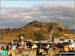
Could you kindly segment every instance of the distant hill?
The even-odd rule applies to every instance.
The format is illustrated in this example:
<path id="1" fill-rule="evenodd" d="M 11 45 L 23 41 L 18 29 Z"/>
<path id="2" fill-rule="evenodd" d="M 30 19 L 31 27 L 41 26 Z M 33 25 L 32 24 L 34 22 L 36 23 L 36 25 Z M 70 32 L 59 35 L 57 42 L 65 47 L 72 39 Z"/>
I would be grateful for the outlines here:
<path id="1" fill-rule="evenodd" d="M 54 29 L 52 37 L 55 38 L 70 38 L 74 37 L 74 33 L 70 30 L 69 31 L 68 27 L 66 27 L 58 23 L 54 22 L 44 22 L 34 21 L 32 22 L 31 22 L 25 26 L 24 26 L 20 28 L 11 28 L 5 29 L 1 29 L 1 35 L 2 39 L 1 37 L 2 42 L 10 42 L 12 40 L 18 40 L 20 35 L 22 35 L 20 34 L 24 35 L 24 40 L 32 39 L 35 40 L 49 40 L 50 38 L 49 37 L 49 33 L 50 35 L 54 27 Z"/>

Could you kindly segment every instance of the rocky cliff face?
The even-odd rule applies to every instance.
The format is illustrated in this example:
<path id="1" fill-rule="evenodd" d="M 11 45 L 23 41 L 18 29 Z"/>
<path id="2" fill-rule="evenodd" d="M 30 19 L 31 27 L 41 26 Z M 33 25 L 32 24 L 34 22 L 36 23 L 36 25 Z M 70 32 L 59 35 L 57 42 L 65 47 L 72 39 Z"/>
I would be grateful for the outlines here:
<path id="1" fill-rule="evenodd" d="M 74 33 L 66 27 L 62 25 L 55 22 L 44 22 L 34 21 L 32 22 L 31 22 L 25 26 L 24 26 L 20 28 L 11 28 L 5 29 L 1 29 L 1 38 L 2 42 L 10 42 L 12 40 L 18 40 L 19 39 L 19 35 L 23 34 L 24 36 L 25 41 L 26 40 L 30 39 L 37 40 L 46 40 L 47 39 L 48 41 L 49 37 L 49 32 L 51 35 L 52 29 L 53 31 L 53 36 L 51 37 L 56 38 L 70 38 L 74 37 Z M 54 27 L 54 31 L 53 29 Z"/>

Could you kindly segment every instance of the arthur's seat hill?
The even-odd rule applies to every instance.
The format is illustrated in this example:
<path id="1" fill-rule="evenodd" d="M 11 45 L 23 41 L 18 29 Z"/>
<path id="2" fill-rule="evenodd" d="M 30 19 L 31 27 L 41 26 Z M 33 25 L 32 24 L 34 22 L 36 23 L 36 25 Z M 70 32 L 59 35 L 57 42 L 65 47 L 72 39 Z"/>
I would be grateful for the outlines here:
<path id="1" fill-rule="evenodd" d="M 5 43 L 7 43 L 13 40 L 19 40 L 19 36 L 22 35 L 24 36 L 24 40 L 30 40 L 28 39 L 37 40 L 49 40 L 50 39 L 49 34 L 51 34 L 51 33 L 53 29 L 54 26 L 53 36 L 51 37 L 56 38 L 70 38 L 74 37 L 74 32 L 73 32 L 67 27 L 56 22 L 43 22 L 37 21 L 33 21 L 28 24 L 22 27 L 18 28 L 11 28 L 5 29 L 1 29 L 1 41 Z"/>

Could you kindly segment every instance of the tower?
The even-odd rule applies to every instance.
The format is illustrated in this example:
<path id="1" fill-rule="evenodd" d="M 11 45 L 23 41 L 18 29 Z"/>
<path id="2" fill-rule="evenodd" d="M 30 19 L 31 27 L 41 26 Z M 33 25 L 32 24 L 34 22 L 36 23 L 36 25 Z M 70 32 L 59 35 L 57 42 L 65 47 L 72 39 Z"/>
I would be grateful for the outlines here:
<path id="1" fill-rule="evenodd" d="M 50 40 L 52 43 L 53 39 L 53 32 L 55 27 L 54 26 L 52 30 L 50 35 L 50 32 L 49 34 Z"/>
<path id="2" fill-rule="evenodd" d="M 20 41 L 21 45 L 24 45 L 23 37 L 24 38 L 21 34 Z"/>

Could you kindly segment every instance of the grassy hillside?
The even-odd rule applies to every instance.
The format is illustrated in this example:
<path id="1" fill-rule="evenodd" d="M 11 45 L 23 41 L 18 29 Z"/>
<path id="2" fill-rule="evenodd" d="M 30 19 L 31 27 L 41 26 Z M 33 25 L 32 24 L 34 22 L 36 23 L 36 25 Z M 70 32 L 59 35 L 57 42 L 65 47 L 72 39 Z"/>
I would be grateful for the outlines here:
<path id="1" fill-rule="evenodd" d="M 66 27 L 58 23 L 54 22 L 44 22 L 34 21 L 32 22 L 31 22 L 25 26 L 24 26 L 20 28 L 15 28 L 3 29 L 1 30 L 1 34 L 2 40 L 1 38 L 2 42 L 10 42 L 12 40 L 18 40 L 19 39 L 19 35 L 23 34 L 24 36 L 24 40 L 32 39 L 35 40 L 49 40 L 49 33 L 50 35 L 53 29 L 54 26 L 53 36 L 51 37 L 56 38 L 70 38 L 74 37 L 74 33 Z"/>

